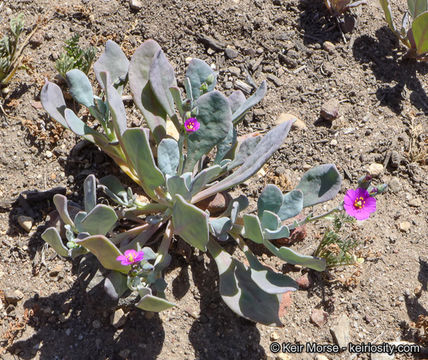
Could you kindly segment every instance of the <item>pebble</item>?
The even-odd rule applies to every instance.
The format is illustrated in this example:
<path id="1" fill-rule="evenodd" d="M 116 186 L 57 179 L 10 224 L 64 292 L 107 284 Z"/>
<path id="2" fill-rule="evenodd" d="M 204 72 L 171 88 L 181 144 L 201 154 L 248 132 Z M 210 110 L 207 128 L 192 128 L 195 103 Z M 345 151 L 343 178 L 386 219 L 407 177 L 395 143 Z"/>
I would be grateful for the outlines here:
<path id="1" fill-rule="evenodd" d="M 296 116 L 292 114 L 288 113 L 281 113 L 275 122 L 275 125 L 278 125 L 283 123 L 289 120 L 294 120 L 296 121 L 292 124 L 292 128 L 296 128 L 302 130 L 306 130 L 307 128 L 305 122 Z"/>
<path id="2" fill-rule="evenodd" d="M 374 177 L 378 177 L 383 173 L 384 169 L 383 165 L 378 163 L 373 163 L 369 165 L 368 169 L 367 169 L 370 175 Z"/>
<path id="3" fill-rule="evenodd" d="M 311 281 L 309 277 L 308 273 L 305 273 L 296 280 L 297 284 L 298 284 L 300 289 L 307 289 L 310 287 L 311 283 Z"/>
<path id="4" fill-rule="evenodd" d="M 396 168 L 398 168 L 402 160 L 402 158 L 400 154 L 396 151 L 392 151 L 391 153 L 390 162 L 391 167 Z"/>
<path id="5" fill-rule="evenodd" d="M 271 341 L 275 341 L 279 339 L 279 334 L 276 332 L 272 332 L 270 336 L 270 339 Z"/>
<path id="6" fill-rule="evenodd" d="M 338 117 L 339 113 L 338 109 L 340 104 L 338 100 L 336 99 L 330 99 L 322 105 L 320 115 L 323 119 L 328 121 L 332 121 Z"/>
<path id="7" fill-rule="evenodd" d="M 400 231 L 405 232 L 409 232 L 411 228 L 411 223 L 408 221 L 404 221 L 399 224 L 399 227 Z"/>
<path id="8" fill-rule="evenodd" d="M 64 266 L 61 264 L 56 265 L 51 271 L 50 269 L 49 275 L 52 277 L 54 277 L 58 275 L 63 270 Z"/>
<path id="9" fill-rule="evenodd" d="M 233 66 L 231 67 L 229 67 L 228 70 L 232 75 L 237 77 L 239 76 L 241 72 L 240 68 Z"/>
<path id="10" fill-rule="evenodd" d="M 139 0 L 131 0 L 129 1 L 130 7 L 133 10 L 140 11 L 143 6 L 142 2 Z"/>
<path id="11" fill-rule="evenodd" d="M 226 57 L 229 59 L 236 59 L 234 58 L 238 57 L 239 53 L 235 50 L 231 48 L 226 48 L 225 53 Z"/>
<path id="12" fill-rule="evenodd" d="M 33 48 L 40 46 L 42 43 L 44 38 L 41 32 L 36 32 L 29 41 L 29 42 Z"/>
<path id="13" fill-rule="evenodd" d="M 51 157 L 52 159 L 53 153 L 51 151 L 47 150 L 45 153 L 46 158 L 50 159 Z"/>
<path id="14" fill-rule="evenodd" d="M 186 57 L 185 61 L 186 65 L 189 65 L 193 58 L 191 57 Z"/>
<path id="15" fill-rule="evenodd" d="M 20 217 L 19 215 L 17 219 L 19 224 L 28 234 L 31 230 L 34 222 L 34 219 L 31 217 L 22 215 Z"/>
<path id="16" fill-rule="evenodd" d="M 314 309 L 311 314 L 310 319 L 311 321 L 319 327 L 321 327 L 326 324 L 328 317 L 328 313 L 320 309 Z"/>
<path id="17" fill-rule="evenodd" d="M 336 139 L 333 139 L 330 143 L 331 146 L 337 146 L 338 143 Z"/>
<path id="18" fill-rule="evenodd" d="M 281 80 L 276 76 L 272 74 L 268 74 L 267 77 L 267 79 L 274 83 L 275 86 L 279 87 L 283 85 Z"/>
<path id="19" fill-rule="evenodd" d="M 124 325 L 126 321 L 126 317 L 124 311 L 121 309 L 117 309 L 111 316 L 111 325 L 112 325 L 116 328 L 118 328 Z"/>
<path id="20" fill-rule="evenodd" d="M 398 178 L 394 177 L 388 184 L 388 185 L 392 192 L 396 193 L 400 191 L 401 190 L 401 186 L 400 182 Z"/>
<path id="21" fill-rule="evenodd" d="M 336 325 L 330 328 L 330 332 L 332 333 L 335 343 L 341 347 L 347 347 L 350 341 L 351 341 L 350 334 L 350 321 L 346 314 L 342 314 L 338 321 Z"/>
<path id="22" fill-rule="evenodd" d="M 418 207 L 422 206 L 422 202 L 420 198 L 415 198 L 411 199 L 408 203 L 410 206 L 414 207 Z"/>
<path id="23" fill-rule="evenodd" d="M 10 304 L 16 305 L 20 299 L 21 300 L 24 296 L 24 294 L 19 290 L 13 290 L 15 291 L 9 290 L 5 290 L 4 293 L 4 298 L 7 303 Z"/>
<path id="24" fill-rule="evenodd" d="M 323 44 L 323 49 L 327 51 L 327 52 L 331 54 L 334 53 L 335 49 L 335 45 L 329 41 L 325 41 Z"/>

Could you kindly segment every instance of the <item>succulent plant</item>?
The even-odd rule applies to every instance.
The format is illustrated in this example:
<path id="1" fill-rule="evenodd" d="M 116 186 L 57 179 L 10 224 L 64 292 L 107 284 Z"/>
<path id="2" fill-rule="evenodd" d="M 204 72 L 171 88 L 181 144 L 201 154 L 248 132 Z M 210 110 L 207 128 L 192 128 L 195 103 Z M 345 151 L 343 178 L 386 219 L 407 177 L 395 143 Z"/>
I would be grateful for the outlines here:
<path id="1" fill-rule="evenodd" d="M 90 82 L 82 71 L 75 69 L 65 74 L 74 101 L 86 107 L 101 126 L 99 131 L 85 123 L 66 105 L 60 87 L 47 81 L 41 92 L 41 103 L 51 117 L 78 135 L 95 144 L 113 159 L 117 164 L 139 187 L 148 200 L 143 201 L 112 174 L 97 181 L 92 174 L 84 182 L 83 209 L 72 216 L 65 196 L 55 195 L 54 202 L 66 228 L 64 240 L 57 228 L 49 227 L 41 236 L 62 256 L 76 256 L 90 252 L 94 254 L 104 268 L 110 271 L 105 282 L 106 291 L 114 298 L 123 296 L 128 288 L 139 293 L 136 306 L 146 311 L 160 311 L 175 305 L 165 298 L 166 283 L 162 277 L 171 259 L 169 251 L 175 235 L 191 246 L 212 255 L 220 275 L 219 290 L 224 302 L 238 315 L 263 324 L 281 326 L 281 321 L 278 314 L 283 293 L 298 289 L 295 281 L 286 275 L 275 272 L 260 262 L 247 245 L 252 242 L 263 245 L 270 253 L 291 264 L 298 264 L 320 271 L 325 269 L 325 259 L 302 255 L 287 247 L 278 247 L 271 241 L 289 236 L 291 229 L 318 218 L 311 214 L 300 221 L 293 221 L 304 209 L 333 199 L 341 188 L 341 178 L 335 166 L 330 164 L 317 166 L 305 173 L 295 189 L 285 194 L 275 185 L 267 185 L 257 201 L 257 214 L 243 214 L 250 201 L 243 195 L 233 198 L 226 192 L 253 176 L 285 141 L 293 121 L 287 121 L 273 128 L 263 136 L 253 136 L 238 140 L 236 127 L 250 109 L 262 100 L 266 92 L 265 81 L 248 100 L 241 91 L 234 91 L 228 97 L 215 89 L 217 74 L 203 60 L 193 59 L 186 70 L 184 83 L 185 97 L 177 84 L 173 69 L 159 45 L 154 40 L 148 40 L 137 49 L 129 62 L 118 44 L 108 40 L 105 50 L 94 65 L 95 76 L 103 92 L 95 96 Z M 143 115 L 145 127 L 128 128 L 125 108 L 121 95 L 128 82 L 135 103 Z M 235 241 L 247 260 L 244 264 L 224 250 L 224 241 Z M 215 211 L 206 206 L 218 193 L 229 199 L 225 206 Z M 96 189 L 102 189 L 116 205 L 97 204 Z M 177 139 L 167 135 L 167 125 L 170 121 L 178 132 Z M 123 231 L 123 221 L 135 223 L 133 228 Z"/>
<path id="2" fill-rule="evenodd" d="M 331 15 L 337 17 L 343 14 L 352 8 L 356 7 L 360 5 L 367 4 L 367 1 L 365 0 L 324 0 L 324 2 Z"/>
<path id="3" fill-rule="evenodd" d="M 408 9 L 405 13 L 402 19 L 401 28 L 399 29 L 395 26 L 389 0 L 379 0 L 384 12 L 386 21 L 389 27 L 400 41 L 407 47 L 408 51 L 406 55 L 408 57 L 420 59 L 425 61 L 428 59 L 427 55 L 428 51 L 428 0 L 408 0 Z"/>

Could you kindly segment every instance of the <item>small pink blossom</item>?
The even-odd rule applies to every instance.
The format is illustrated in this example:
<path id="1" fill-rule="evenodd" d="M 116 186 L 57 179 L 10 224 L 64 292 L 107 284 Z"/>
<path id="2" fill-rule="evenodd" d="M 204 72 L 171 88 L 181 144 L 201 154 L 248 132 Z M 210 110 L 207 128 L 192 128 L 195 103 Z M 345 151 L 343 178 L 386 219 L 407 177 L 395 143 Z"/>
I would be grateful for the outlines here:
<path id="1" fill-rule="evenodd" d="M 344 208 L 348 215 L 354 217 L 358 220 L 364 220 L 369 218 L 370 214 L 376 211 L 376 199 L 373 197 L 371 197 L 368 191 L 362 188 L 358 188 L 355 190 L 351 189 L 347 191 L 344 200 Z"/>
<path id="2" fill-rule="evenodd" d="M 186 120 L 184 124 L 185 130 L 188 132 L 195 132 L 200 128 L 200 124 L 197 120 L 196 118 L 190 118 Z"/>
<path id="3" fill-rule="evenodd" d="M 126 250 L 123 255 L 119 255 L 116 259 L 116 260 L 121 262 L 122 265 L 126 266 L 135 264 L 141 262 L 143 259 L 144 255 L 143 251 L 137 251 L 133 249 L 129 249 L 131 250 Z"/>

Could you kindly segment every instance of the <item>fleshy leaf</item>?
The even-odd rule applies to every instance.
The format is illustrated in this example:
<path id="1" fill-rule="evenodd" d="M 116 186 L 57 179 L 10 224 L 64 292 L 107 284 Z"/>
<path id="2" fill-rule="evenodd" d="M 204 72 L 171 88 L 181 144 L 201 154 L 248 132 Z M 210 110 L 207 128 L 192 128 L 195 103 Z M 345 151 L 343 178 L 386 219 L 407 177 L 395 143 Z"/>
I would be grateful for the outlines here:
<path id="1" fill-rule="evenodd" d="M 129 62 L 126 56 L 118 44 L 111 40 L 108 40 L 106 43 L 105 49 L 98 60 L 94 63 L 94 67 L 93 67 L 95 75 L 99 83 L 103 89 L 105 85 L 101 78 L 101 72 L 108 72 L 110 75 L 109 81 L 109 85 L 114 85 L 120 82 L 124 82 L 128 73 Z M 118 90 L 120 94 L 122 85 Z"/>
<path id="2" fill-rule="evenodd" d="M 293 190 L 283 196 L 283 201 L 281 207 L 277 213 L 281 220 L 283 221 L 298 215 L 302 211 L 303 207 L 303 194 L 301 190 Z"/>
<path id="3" fill-rule="evenodd" d="M 94 235 L 81 240 L 76 240 L 76 243 L 83 246 L 96 256 L 98 260 L 104 268 L 111 270 L 115 270 L 125 274 L 127 274 L 131 268 L 130 266 L 125 266 L 115 259 L 121 254 L 121 253 L 113 243 L 103 235 Z"/>
<path id="4" fill-rule="evenodd" d="M 70 93 L 75 100 L 79 103 L 89 108 L 95 105 L 94 102 L 94 97 L 92 87 L 90 82 L 87 76 L 81 70 L 77 69 L 72 69 L 66 73 L 66 78 L 70 88 Z"/>
<path id="5" fill-rule="evenodd" d="M 163 298 L 158 297 L 153 295 L 150 288 L 145 288 L 146 291 L 142 293 L 140 291 L 141 299 L 137 305 L 135 306 L 145 311 L 159 312 L 170 308 L 175 306 L 177 305 Z"/>
<path id="6" fill-rule="evenodd" d="M 64 112 L 66 108 L 66 104 L 60 87 L 57 85 L 48 81 L 47 80 L 43 87 L 40 95 L 40 99 L 43 107 L 49 114 L 52 118 L 58 122 L 63 126 L 68 129 L 69 127 L 64 117 Z"/>
<path id="7" fill-rule="evenodd" d="M 164 174 L 172 176 L 176 175 L 179 162 L 179 150 L 177 141 L 173 139 L 168 138 L 164 138 L 159 144 L 157 152 L 157 160 L 159 168 Z"/>
<path id="8" fill-rule="evenodd" d="M 129 160 L 137 172 L 139 178 L 148 188 L 152 190 L 159 186 L 163 185 L 165 181 L 163 174 L 155 164 L 153 156 L 146 133 L 143 129 L 137 128 L 131 128 L 133 129 L 128 129 L 124 132 L 123 137 L 125 148 Z"/>
<path id="9" fill-rule="evenodd" d="M 231 127 L 227 135 L 217 146 L 217 152 L 214 161 L 215 164 L 219 164 L 223 159 L 235 145 L 237 140 L 237 132 L 235 128 Z"/>
<path id="10" fill-rule="evenodd" d="M 263 243 L 263 235 L 261 226 L 259 218 L 257 216 L 250 214 L 246 214 L 243 216 L 244 226 L 244 232 L 243 236 L 251 240 L 256 243 L 261 244 Z"/>
<path id="11" fill-rule="evenodd" d="M 122 296 L 128 289 L 127 282 L 127 277 L 120 273 L 115 271 L 113 271 L 109 273 L 105 279 L 104 284 L 104 289 L 109 296 L 114 300 L 116 300 Z"/>
<path id="12" fill-rule="evenodd" d="M 412 24 L 412 29 L 414 40 L 416 45 L 417 55 L 421 55 L 428 52 L 428 12 L 426 12 L 416 17 Z"/>
<path id="13" fill-rule="evenodd" d="M 171 87 L 176 86 L 176 81 L 173 69 L 162 50 L 158 50 L 156 54 L 154 55 L 149 72 L 149 78 L 151 87 L 157 99 L 168 115 L 171 117 L 175 114 L 175 110 L 174 101 L 170 89 Z"/>
<path id="14" fill-rule="evenodd" d="M 147 40 L 136 50 L 131 59 L 129 70 L 129 83 L 132 95 L 135 103 L 142 113 L 157 143 L 158 143 L 166 136 L 166 112 L 162 107 L 156 97 L 150 85 L 149 78 L 149 72 L 153 59 L 157 52 L 161 49 L 157 42 L 153 40 Z"/>
<path id="15" fill-rule="evenodd" d="M 96 205 L 97 201 L 96 190 L 96 180 L 95 175 L 92 174 L 88 175 L 84 182 L 83 187 L 84 185 L 84 204 L 85 210 L 86 212 L 90 212 Z"/>
<path id="16" fill-rule="evenodd" d="M 290 236 L 290 232 L 288 227 L 285 225 L 284 225 L 279 228 L 275 230 L 264 229 L 264 239 L 269 240 L 276 239 L 287 238 Z"/>
<path id="17" fill-rule="evenodd" d="M 419 15 L 427 11 L 428 11 L 428 4 L 427 0 L 407 0 L 409 12 L 413 19 L 417 18 Z"/>
<path id="18" fill-rule="evenodd" d="M 185 180 L 183 177 L 179 176 L 170 176 L 172 177 L 167 177 L 166 183 L 168 191 L 172 197 L 177 194 L 181 195 L 186 201 L 190 201 L 191 197 L 190 191 L 186 185 Z"/>
<path id="19" fill-rule="evenodd" d="M 193 180 L 190 187 L 192 196 L 199 192 L 199 191 L 205 187 L 205 185 L 209 183 L 224 171 L 223 170 L 219 165 L 214 165 L 201 171 Z"/>
<path id="20" fill-rule="evenodd" d="M 223 241 L 227 240 L 228 237 L 227 232 L 232 229 L 232 223 L 230 219 L 226 217 L 219 217 L 221 218 L 216 218 L 210 219 L 209 223 L 213 234 L 216 237 L 220 240 Z"/>
<path id="21" fill-rule="evenodd" d="M 189 244 L 203 251 L 206 251 L 206 246 L 208 242 L 209 238 L 208 216 L 206 213 L 195 206 L 185 201 L 183 197 L 179 195 L 175 195 L 175 200 L 172 211 L 172 221 L 174 229 L 174 233 L 178 235 Z M 190 218 L 193 221 L 189 221 Z"/>
<path id="22" fill-rule="evenodd" d="M 270 294 L 262 290 L 252 278 L 252 276 L 256 275 L 258 281 L 257 274 L 252 273 L 251 269 L 247 267 L 232 257 L 214 241 L 210 241 L 208 247 L 217 265 L 220 278 L 219 290 L 223 300 L 233 312 L 247 319 L 267 325 L 283 326 L 278 316 L 281 295 L 274 294 Z"/>
<path id="23" fill-rule="evenodd" d="M 240 168 L 229 176 L 218 183 L 198 193 L 192 200 L 194 204 L 210 196 L 234 186 L 243 182 L 246 180 L 259 170 L 267 161 L 271 156 L 283 143 L 292 125 L 293 121 L 287 121 L 275 127 L 266 134 L 257 145 L 251 155 L 247 158 Z"/>
<path id="24" fill-rule="evenodd" d="M 210 77 L 214 80 L 208 85 L 207 83 L 207 92 L 213 91 L 215 87 L 217 77 L 215 73 L 207 63 L 202 60 L 194 58 L 190 62 L 186 72 L 186 76 L 189 80 L 191 88 L 191 92 L 193 100 L 197 100 L 201 95 L 201 85 L 206 82 L 208 77 Z"/>
<path id="25" fill-rule="evenodd" d="M 319 271 L 324 271 L 326 268 L 326 263 L 325 259 L 315 257 L 311 256 L 301 255 L 287 247 L 280 247 L 279 249 L 268 240 L 266 238 L 263 243 L 270 252 L 288 263 L 296 265 L 300 265 Z"/>
<path id="26" fill-rule="evenodd" d="M 313 206 L 313 205 L 333 199 L 340 190 L 341 184 L 341 177 L 334 164 L 324 164 L 314 167 L 305 173 L 299 183 L 296 189 L 301 190 L 303 194 L 303 207 Z"/>
<path id="27" fill-rule="evenodd" d="M 68 212 L 67 204 L 68 202 L 67 198 L 63 195 L 59 194 L 55 194 L 53 198 L 53 201 L 56 208 L 61 218 L 65 224 L 69 225 L 73 228 L 74 228 L 74 224 Z"/>
<path id="28" fill-rule="evenodd" d="M 98 204 L 87 214 L 85 218 L 81 220 L 81 226 L 84 231 L 92 235 L 104 235 L 111 231 L 115 224 L 118 218 L 114 209 L 106 205 L 102 204 Z"/>
<path id="29" fill-rule="evenodd" d="M 261 219 L 261 228 L 273 231 L 277 230 L 281 222 L 279 216 L 274 213 L 270 211 L 266 210 L 264 210 Z"/>
<path id="30" fill-rule="evenodd" d="M 109 196 L 115 201 L 122 205 L 127 205 L 129 200 L 127 192 L 120 182 L 118 178 L 112 175 L 107 175 L 109 176 L 104 177 L 99 180 L 101 186 L 107 195 Z"/>
<path id="31" fill-rule="evenodd" d="M 280 209 L 283 202 L 283 196 L 281 190 L 276 186 L 272 184 L 268 184 L 264 189 L 261 194 L 258 200 L 257 206 L 258 212 L 258 216 L 261 218 L 265 210 L 267 210 L 277 214 Z"/>
<path id="32" fill-rule="evenodd" d="M 238 198 L 234 199 L 231 205 L 231 212 L 230 210 L 231 219 L 232 223 L 235 223 L 239 213 L 245 209 L 249 206 L 249 202 L 247 197 L 241 194 Z"/>
<path id="33" fill-rule="evenodd" d="M 107 144 L 106 138 L 101 134 L 94 130 L 88 126 L 79 118 L 77 116 L 70 108 L 65 108 L 64 114 L 65 120 L 67 124 L 67 128 L 71 130 L 76 134 L 82 137 L 91 142 L 95 143 L 101 147 L 106 146 Z"/>
<path id="34" fill-rule="evenodd" d="M 248 110 L 257 104 L 262 100 L 265 95 L 267 90 L 266 81 L 263 81 L 262 83 L 252 96 L 245 101 L 233 114 L 232 117 L 233 124 L 235 125 L 241 120 L 242 120 Z"/>
<path id="35" fill-rule="evenodd" d="M 260 136 L 252 136 L 247 138 L 240 144 L 236 154 L 234 158 L 227 166 L 228 170 L 231 170 L 243 164 L 248 157 L 253 153 L 256 147 L 261 140 L 263 138 Z"/>
<path id="36" fill-rule="evenodd" d="M 66 257 L 68 256 L 68 249 L 63 243 L 59 233 L 58 232 L 55 227 L 50 227 L 43 232 L 41 236 L 43 240 L 49 244 L 55 250 L 57 254 L 61 256 Z"/>
<path id="37" fill-rule="evenodd" d="M 199 130 L 188 135 L 188 149 L 186 162 L 184 167 L 185 171 L 192 171 L 196 163 L 203 155 L 208 153 L 212 148 L 223 140 L 227 135 L 232 126 L 231 117 L 231 111 L 226 97 L 218 91 L 213 91 L 199 97 L 195 104 L 198 110 L 197 120 L 200 124 Z"/>
<path id="38" fill-rule="evenodd" d="M 242 91 L 238 90 L 235 91 L 234 90 L 228 98 L 229 103 L 231 107 L 232 114 L 233 114 L 245 103 L 246 99 L 246 98 Z"/>

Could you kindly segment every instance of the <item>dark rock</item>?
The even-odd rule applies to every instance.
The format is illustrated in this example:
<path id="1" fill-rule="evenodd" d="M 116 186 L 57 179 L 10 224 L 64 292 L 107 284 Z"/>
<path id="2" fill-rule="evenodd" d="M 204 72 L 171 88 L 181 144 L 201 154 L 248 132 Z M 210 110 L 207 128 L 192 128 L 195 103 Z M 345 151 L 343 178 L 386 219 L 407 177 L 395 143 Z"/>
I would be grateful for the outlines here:
<path id="1" fill-rule="evenodd" d="M 332 121 L 337 118 L 339 114 L 339 109 L 338 111 L 339 105 L 339 101 L 336 99 L 330 99 L 322 105 L 320 114 L 322 118 L 328 121 Z"/>
<path id="2" fill-rule="evenodd" d="M 229 59 L 236 59 L 234 58 L 238 57 L 239 53 L 235 50 L 231 48 L 226 48 L 225 53 L 226 57 Z"/>

